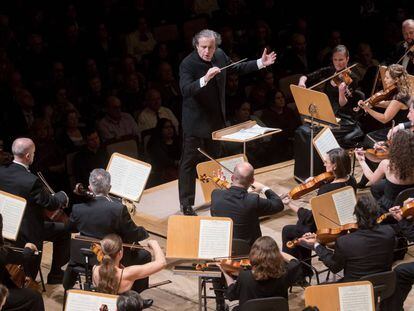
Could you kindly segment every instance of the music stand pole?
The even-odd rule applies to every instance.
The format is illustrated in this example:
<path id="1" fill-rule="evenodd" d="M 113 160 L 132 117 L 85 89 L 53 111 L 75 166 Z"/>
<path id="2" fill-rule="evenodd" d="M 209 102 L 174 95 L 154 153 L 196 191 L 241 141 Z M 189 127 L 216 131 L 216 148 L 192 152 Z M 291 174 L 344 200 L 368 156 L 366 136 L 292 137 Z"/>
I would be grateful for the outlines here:
<path id="1" fill-rule="evenodd" d="M 315 104 L 311 103 L 309 106 L 309 112 L 311 116 L 311 123 L 310 128 L 311 132 L 310 147 L 310 177 L 313 177 L 314 169 L 314 152 L 313 148 L 314 128 L 314 115 L 316 114 L 317 110 L 317 108 Z"/>

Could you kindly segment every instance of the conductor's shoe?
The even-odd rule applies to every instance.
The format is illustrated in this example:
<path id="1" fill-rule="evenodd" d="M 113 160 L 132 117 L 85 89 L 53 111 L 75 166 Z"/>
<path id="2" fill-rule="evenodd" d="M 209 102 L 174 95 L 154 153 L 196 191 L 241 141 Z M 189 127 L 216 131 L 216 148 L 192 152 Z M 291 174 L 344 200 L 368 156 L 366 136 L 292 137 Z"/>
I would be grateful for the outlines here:
<path id="1" fill-rule="evenodd" d="M 193 209 L 191 206 L 182 206 L 182 210 L 181 208 L 183 214 L 189 216 L 197 216 L 197 214 Z"/>
<path id="2" fill-rule="evenodd" d="M 143 309 L 150 308 L 153 304 L 153 299 L 144 299 L 143 302 Z"/>

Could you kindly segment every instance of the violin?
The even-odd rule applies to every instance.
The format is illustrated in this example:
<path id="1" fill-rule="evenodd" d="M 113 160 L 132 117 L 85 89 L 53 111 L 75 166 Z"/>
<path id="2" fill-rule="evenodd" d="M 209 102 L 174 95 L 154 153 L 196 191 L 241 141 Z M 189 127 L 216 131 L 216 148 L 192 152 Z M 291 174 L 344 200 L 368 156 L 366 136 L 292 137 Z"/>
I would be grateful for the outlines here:
<path id="1" fill-rule="evenodd" d="M 245 258 L 240 258 L 238 259 L 222 259 L 219 261 L 206 263 L 202 264 L 198 264 L 195 266 L 196 270 L 201 271 L 212 265 L 220 265 L 220 266 L 224 271 L 230 275 L 237 276 L 241 272 L 239 271 L 251 269 L 251 264 L 249 259 Z"/>
<path id="2" fill-rule="evenodd" d="M 231 186 L 231 184 L 227 181 L 216 176 L 211 176 L 204 174 L 202 174 L 199 178 L 201 182 L 206 183 L 213 181 L 213 182 L 218 188 L 223 189 L 229 189 Z"/>
<path id="3" fill-rule="evenodd" d="M 346 70 L 348 71 L 343 71 L 337 75 L 332 78 L 331 81 L 332 84 L 338 87 L 341 83 L 345 83 L 347 87 L 346 86 L 345 94 L 347 97 L 351 97 L 352 95 L 352 89 L 351 91 L 348 87 L 353 81 L 353 80 L 350 76 L 350 70 Z"/>
<path id="4" fill-rule="evenodd" d="M 318 229 L 313 235 L 317 240 L 320 244 L 328 244 L 336 241 L 337 238 L 345 234 L 353 232 L 358 229 L 358 225 L 355 223 L 349 223 L 351 224 L 346 224 L 338 227 L 336 228 L 326 228 Z M 300 244 L 300 240 L 298 237 L 297 239 L 290 241 L 286 242 L 286 246 L 291 249 Z"/>
<path id="5" fill-rule="evenodd" d="M 402 216 L 403 218 L 412 219 L 410 218 L 414 217 L 414 201 L 411 201 L 403 205 L 402 209 L 401 207 Z M 387 212 L 378 217 L 376 221 L 379 225 L 381 223 L 391 215 L 393 214 L 391 212 Z"/>
<path id="6" fill-rule="evenodd" d="M 6 264 L 5 266 L 10 276 L 10 278 L 15 285 L 19 288 L 29 288 L 39 292 L 41 292 L 41 290 L 39 284 L 34 280 L 30 277 L 26 276 L 25 272 L 24 271 L 23 265 L 19 264 Z"/>
<path id="7" fill-rule="evenodd" d="M 354 111 L 358 111 L 363 107 L 367 107 L 371 108 L 374 107 L 381 102 L 385 100 L 389 100 L 393 95 L 397 93 L 398 90 L 396 85 L 394 84 L 393 84 L 388 87 L 374 94 L 370 97 L 364 101 L 357 107 L 354 108 Z"/>
<path id="8" fill-rule="evenodd" d="M 331 172 L 326 172 L 321 174 L 320 174 L 307 182 L 301 184 L 293 188 L 289 193 L 290 198 L 294 200 L 298 199 L 304 195 L 318 188 L 322 185 L 329 182 L 333 181 L 335 178 L 333 173 Z"/>

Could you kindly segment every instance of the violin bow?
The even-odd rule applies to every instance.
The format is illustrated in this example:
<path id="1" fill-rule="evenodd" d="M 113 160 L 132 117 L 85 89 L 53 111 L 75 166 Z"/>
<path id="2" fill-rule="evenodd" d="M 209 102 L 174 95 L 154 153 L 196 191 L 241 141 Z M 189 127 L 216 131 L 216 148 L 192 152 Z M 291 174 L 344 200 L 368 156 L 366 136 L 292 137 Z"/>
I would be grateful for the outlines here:
<path id="1" fill-rule="evenodd" d="M 42 173 L 40 172 L 41 171 L 37 172 L 37 174 L 40 179 L 49 191 L 51 194 L 55 194 L 55 192 L 47 182 Z"/>
<path id="2" fill-rule="evenodd" d="M 216 163 L 224 169 L 231 174 L 235 173 L 221 163 L 209 155 L 204 151 L 200 148 L 197 148 L 197 150 L 208 158 Z"/>
<path id="3" fill-rule="evenodd" d="M 380 67 L 378 64 L 378 67 L 375 78 L 371 92 L 371 97 L 375 92 L 375 90 L 377 85 L 380 72 Z"/>
<path id="4" fill-rule="evenodd" d="M 340 71 L 321 81 L 308 88 L 308 89 L 312 89 L 316 87 L 333 78 L 343 73 L 356 66 L 358 64 L 356 63 L 352 65 L 348 67 L 347 67 Z"/>
<path id="5" fill-rule="evenodd" d="M 414 52 L 414 45 L 412 45 L 412 46 L 407 49 L 407 50 L 403 55 L 397 62 L 398 65 L 406 56 L 407 56 L 409 52 Z"/>

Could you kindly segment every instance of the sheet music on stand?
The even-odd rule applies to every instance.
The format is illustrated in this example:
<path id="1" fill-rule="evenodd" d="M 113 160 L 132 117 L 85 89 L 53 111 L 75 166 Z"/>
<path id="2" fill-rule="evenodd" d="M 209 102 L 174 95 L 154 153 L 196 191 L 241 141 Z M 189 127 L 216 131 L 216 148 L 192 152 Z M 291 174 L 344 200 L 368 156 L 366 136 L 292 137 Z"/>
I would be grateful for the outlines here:
<path id="1" fill-rule="evenodd" d="M 19 232 L 21 223 L 27 203 L 25 199 L 3 191 L 0 191 L 0 214 L 2 214 L 3 220 L 3 229 L 2 233 L 4 238 L 6 239 L 15 241 Z"/>
<path id="2" fill-rule="evenodd" d="M 106 170 L 111 174 L 111 186 L 110 193 L 135 202 L 138 202 L 144 190 L 151 171 L 151 165 L 145 162 L 117 153 L 113 153 L 111 157 Z"/>
<path id="3" fill-rule="evenodd" d="M 228 139 L 244 141 L 264 134 L 268 132 L 276 131 L 280 130 L 276 128 L 263 127 L 257 124 L 255 124 L 255 125 L 249 128 L 243 128 L 236 132 L 222 136 L 223 139 Z"/>
<path id="4" fill-rule="evenodd" d="M 112 295 L 94 292 L 89 291 L 77 290 L 68 290 L 67 295 L 65 306 L 65 311 L 89 311 L 93 310 L 100 311 L 106 310 L 107 311 L 117 311 L 116 305 L 117 295 Z"/>
<path id="5" fill-rule="evenodd" d="M 330 128 L 328 127 L 324 127 L 313 140 L 313 144 L 322 160 L 324 160 L 324 158 L 328 151 L 329 151 L 336 148 L 340 148 L 340 147 L 337 141 Z"/>
<path id="6" fill-rule="evenodd" d="M 373 300 L 372 293 L 372 288 L 368 285 L 355 285 L 351 286 L 343 286 L 338 288 L 340 311 L 352 311 L 356 310 L 361 311 L 372 311 L 373 307 L 372 300 Z"/>

